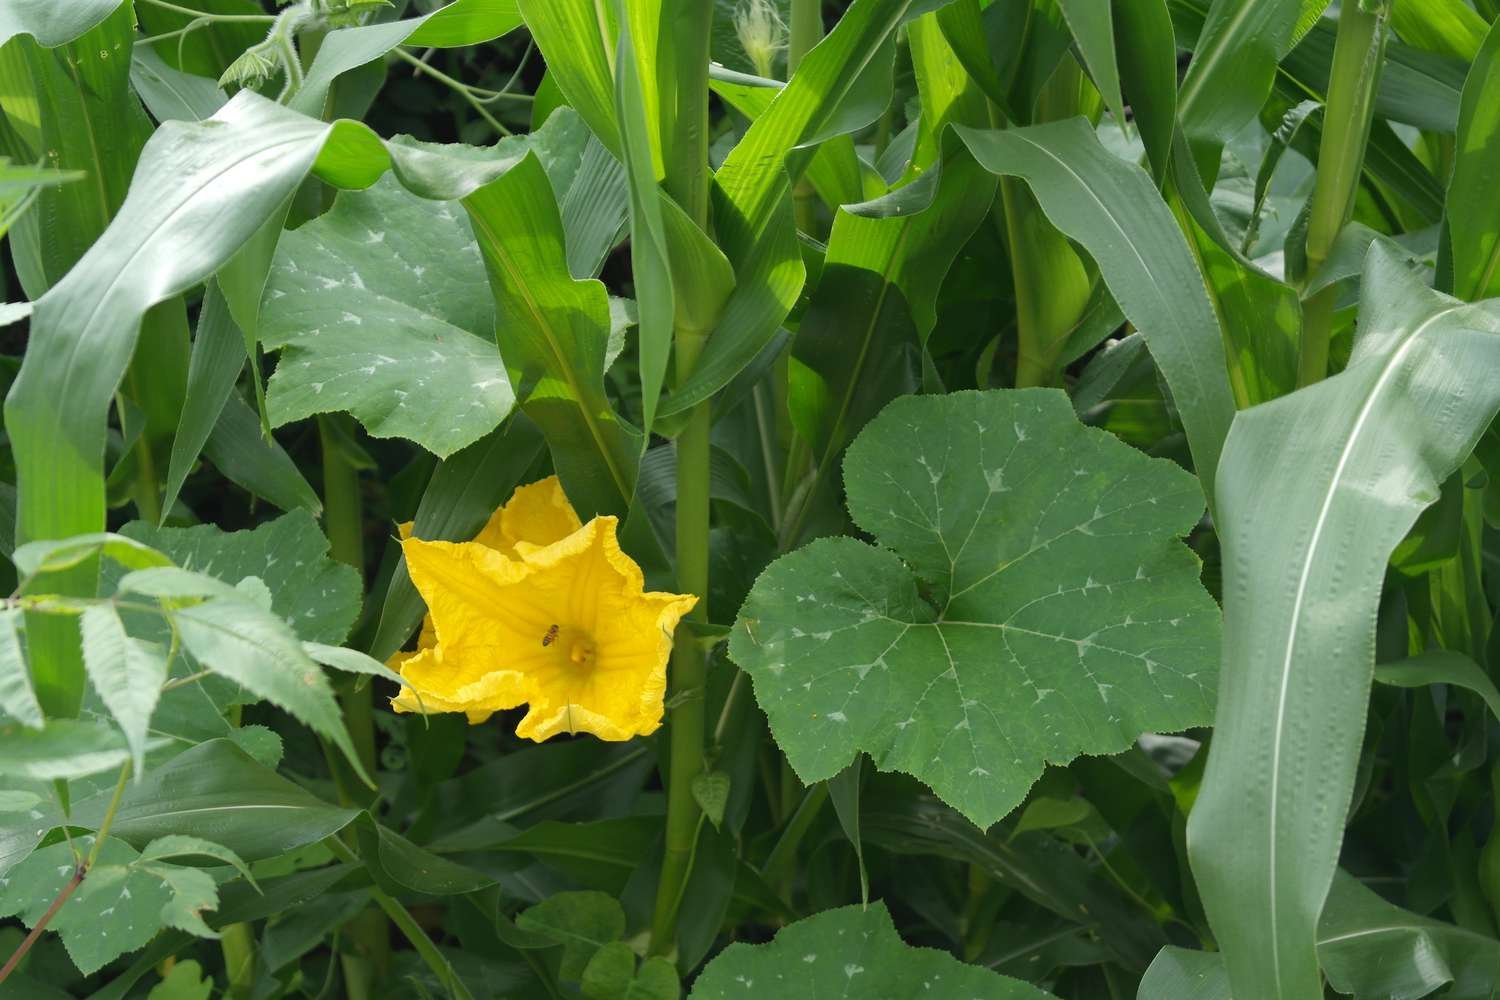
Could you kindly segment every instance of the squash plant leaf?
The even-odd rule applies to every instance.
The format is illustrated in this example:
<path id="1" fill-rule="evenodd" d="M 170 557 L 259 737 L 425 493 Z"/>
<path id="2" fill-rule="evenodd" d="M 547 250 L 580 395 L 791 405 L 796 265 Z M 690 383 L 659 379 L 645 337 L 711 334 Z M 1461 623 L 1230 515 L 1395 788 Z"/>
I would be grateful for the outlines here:
<path id="1" fill-rule="evenodd" d="M 423 200 L 405 191 L 394 178 L 385 178 L 367 191 L 342 193 L 331 212 L 282 237 L 268 280 L 259 333 L 266 348 L 282 350 L 280 365 L 268 386 L 267 409 L 273 426 L 281 426 L 317 413 L 345 410 L 357 418 L 374 437 L 406 437 L 443 458 L 487 434 L 510 412 L 515 400 L 493 337 L 494 306 L 467 218 L 451 203 Z"/>
<path id="2" fill-rule="evenodd" d="M 360 585 L 354 569 L 328 558 L 329 542 L 310 513 L 297 510 L 249 531 L 223 532 L 209 525 L 186 528 L 157 528 L 138 521 L 125 526 L 122 534 L 166 553 L 176 565 L 233 585 L 252 575 L 264 582 L 272 597 L 272 611 L 290 625 L 301 640 L 335 645 L 346 638 L 360 610 Z"/>
<path id="3" fill-rule="evenodd" d="M 1124 749 L 1143 731 L 1180 729 L 1210 720 L 1220 633 L 1217 607 L 1199 583 L 1197 558 L 1178 541 L 1202 516 L 1201 492 L 1193 476 L 1078 423 L 1064 394 L 1050 390 L 995 391 L 897 400 L 857 437 L 844 463 L 851 516 L 881 547 L 850 539 L 823 539 L 775 562 L 756 582 L 731 636 L 730 656 L 749 673 L 778 743 L 805 782 L 831 778 L 863 750 L 883 769 L 910 772 L 982 828 L 991 825 L 1018 804 L 1047 763 Z"/>
<path id="4" fill-rule="evenodd" d="M 824 911 L 783 928 L 769 944 L 732 944 L 709 964 L 694 985 L 690 1000 L 729 1000 L 772 995 L 793 1000 L 829 1000 L 848 996 L 933 997 L 963 997 L 978 1000 L 1043 1000 L 1051 995 L 1028 983 L 960 962 L 945 952 L 927 948 L 911 948 L 902 941 L 883 902 L 864 907 L 850 906 Z"/>
<path id="5" fill-rule="evenodd" d="M 189 853 L 211 856 L 244 871 L 244 865 L 233 852 L 209 842 L 198 841 L 191 851 L 182 851 L 181 838 L 162 838 L 139 852 L 120 839 L 105 839 L 97 859 L 78 889 L 57 912 L 48 926 L 58 932 L 70 957 L 84 974 L 91 974 L 120 955 L 146 945 L 162 928 L 171 927 L 210 939 L 219 936 L 203 921 L 203 912 L 218 909 L 218 890 L 215 880 L 206 870 L 167 863 L 164 858 Z M 0 896 L 0 914 L 19 914 L 27 925 L 34 925 L 54 897 L 74 876 L 76 862 L 71 844 L 59 843 L 38 851 L 11 871 Z M 89 849 L 92 839 L 79 840 L 80 849 Z"/>

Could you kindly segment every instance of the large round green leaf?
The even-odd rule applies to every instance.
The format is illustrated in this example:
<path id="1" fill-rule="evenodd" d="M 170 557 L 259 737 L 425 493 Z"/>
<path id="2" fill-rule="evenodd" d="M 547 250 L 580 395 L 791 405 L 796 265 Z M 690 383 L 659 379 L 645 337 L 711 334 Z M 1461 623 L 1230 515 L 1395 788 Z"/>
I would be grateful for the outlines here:
<path id="1" fill-rule="evenodd" d="M 1149 458 L 1101 431 L 1079 425 L 1063 393 L 1037 389 L 902 398 L 889 406 L 858 436 L 845 461 L 850 513 L 883 547 L 849 539 L 823 539 L 777 561 L 757 580 L 734 628 L 729 653 L 751 676 L 778 743 L 804 781 L 829 779 L 863 750 L 883 769 L 911 772 L 974 822 L 988 827 L 1020 802 L 1046 763 L 1122 750 L 1144 731 L 1181 729 L 1211 720 L 1219 648 L 1219 610 L 1200 584 L 1198 560 L 1179 540 L 1202 514 L 1202 493 L 1195 478 L 1168 461 Z"/>
<path id="2" fill-rule="evenodd" d="M 732 944 L 707 966 L 692 990 L 691 1000 L 720 1000 L 770 996 L 792 1000 L 823 1000 L 827 998 L 862 997 L 880 1000 L 915 997 L 972 998 L 976 1000 L 1043 1000 L 1051 995 L 1028 983 L 960 962 L 952 956 L 936 949 L 907 947 L 899 936 L 883 903 L 866 906 L 849 906 L 820 913 L 783 928 L 769 944 Z"/>

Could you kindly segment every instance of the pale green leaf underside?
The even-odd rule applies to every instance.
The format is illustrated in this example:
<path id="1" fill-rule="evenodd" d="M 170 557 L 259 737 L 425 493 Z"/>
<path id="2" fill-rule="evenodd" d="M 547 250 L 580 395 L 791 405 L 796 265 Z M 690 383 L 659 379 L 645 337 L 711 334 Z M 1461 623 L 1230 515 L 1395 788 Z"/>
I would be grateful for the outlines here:
<path id="1" fill-rule="evenodd" d="M 732 944 L 709 964 L 694 985 L 691 1000 L 741 1000 L 772 996 L 788 1000 L 827 1000 L 850 997 L 937 997 L 979 1000 L 1042 1000 L 1050 996 L 1036 987 L 977 966 L 966 965 L 944 951 L 907 947 L 898 935 L 883 902 L 866 907 L 851 906 L 825 911 L 783 928 L 769 944 Z"/>
<path id="2" fill-rule="evenodd" d="M 1178 540 L 1202 514 L 1202 493 L 1192 475 L 1078 423 L 1064 394 L 1051 390 L 1000 391 L 899 399 L 884 410 L 852 444 L 844 465 L 851 515 L 886 548 L 850 539 L 824 539 L 777 561 L 756 581 L 731 638 L 730 654 L 750 674 L 777 741 L 804 781 L 829 779 L 863 750 L 883 769 L 910 772 L 980 826 L 989 826 L 1018 804 L 1047 762 L 1124 749 L 1143 731 L 1170 731 L 1211 720 L 1219 649 L 1219 610 L 1198 581 L 1198 561 Z"/>
<path id="3" fill-rule="evenodd" d="M 321 412 L 350 411 L 375 437 L 402 437 L 445 457 L 498 426 L 514 405 L 514 396 L 493 337 L 494 309 L 477 246 L 465 216 L 450 203 L 419 199 L 388 176 L 367 191 L 343 193 L 329 213 L 283 236 L 267 284 L 260 333 L 267 348 L 282 348 L 282 359 L 270 383 L 267 404 L 272 423 L 279 426 Z"/>
<path id="4" fill-rule="evenodd" d="M 70 3 L 57 3 L 53 0 L 8 0 L 0 10 L 0 45 L 17 35 L 31 35 L 41 46 L 54 47 L 72 40 L 85 32 L 118 8 L 117 0 L 76 0 Z"/>

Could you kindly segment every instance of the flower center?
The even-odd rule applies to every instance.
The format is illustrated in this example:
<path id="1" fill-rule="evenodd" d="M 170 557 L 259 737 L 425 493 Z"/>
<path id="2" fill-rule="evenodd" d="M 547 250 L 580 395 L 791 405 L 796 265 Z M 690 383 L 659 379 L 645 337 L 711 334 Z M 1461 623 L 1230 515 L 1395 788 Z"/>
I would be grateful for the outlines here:
<path id="1" fill-rule="evenodd" d="M 556 651 L 559 656 L 565 656 L 569 664 L 576 668 L 587 668 L 592 666 L 596 657 L 596 644 L 591 634 L 583 629 L 567 625 L 551 625 L 543 637 L 542 645 Z"/>
<path id="2" fill-rule="evenodd" d="M 585 667 L 593 665 L 595 655 L 595 642 L 585 634 L 581 634 L 571 642 L 569 649 L 569 659 L 576 666 Z"/>

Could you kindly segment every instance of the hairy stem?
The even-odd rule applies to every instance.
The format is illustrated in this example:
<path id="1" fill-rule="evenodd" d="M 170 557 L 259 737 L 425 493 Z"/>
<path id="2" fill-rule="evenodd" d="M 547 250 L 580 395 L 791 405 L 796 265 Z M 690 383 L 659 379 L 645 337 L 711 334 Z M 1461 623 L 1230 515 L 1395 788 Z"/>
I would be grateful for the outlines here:
<path id="1" fill-rule="evenodd" d="M 3 984 L 26 956 L 60 909 L 76 891 L 98 859 L 101 847 L 115 818 L 131 772 L 131 763 L 128 759 L 123 765 L 112 796 L 87 858 L 76 866 L 72 877 L 65 885 L 33 928 L 0 970 L 0 984 Z"/>
<path id="2" fill-rule="evenodd" d="M 81 865 L 76 868 L 72 877 L 15 951 L 0 970 L 0 984 L 4 983 L 29 952 L 55 915 L 80 886 L 87 870 Z"/>

